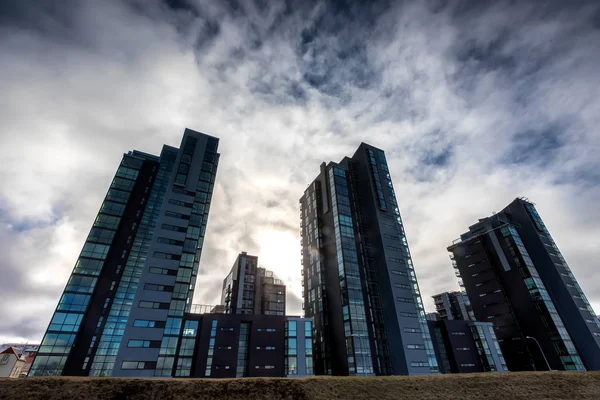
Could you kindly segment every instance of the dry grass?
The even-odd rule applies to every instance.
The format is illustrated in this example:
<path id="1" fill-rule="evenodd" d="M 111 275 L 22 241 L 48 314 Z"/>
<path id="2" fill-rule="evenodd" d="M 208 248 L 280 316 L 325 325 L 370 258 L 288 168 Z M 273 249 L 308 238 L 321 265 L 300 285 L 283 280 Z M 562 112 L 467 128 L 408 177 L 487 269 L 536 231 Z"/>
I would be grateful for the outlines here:
<path id="1" fill-rule="evenodd" d="M 186 399 L 239 399 L 243 400 L 266 399 L 305 399 L 310 400 L 333 399 L 459 399 L 600 399 L 600 372 L 541 372 L 537 373 L 504 373 L 445 375 L 425 377 L 375 377 L 359 378 L 337 377 L 317 377 L 294 379 L 272 378 L 222 379 L 136 379 L 114 378 L 52 378 L 0 379 L 0 399 L 26 399 L 30 400 L 63 399 L 152 399 L 163 400 Z"/>

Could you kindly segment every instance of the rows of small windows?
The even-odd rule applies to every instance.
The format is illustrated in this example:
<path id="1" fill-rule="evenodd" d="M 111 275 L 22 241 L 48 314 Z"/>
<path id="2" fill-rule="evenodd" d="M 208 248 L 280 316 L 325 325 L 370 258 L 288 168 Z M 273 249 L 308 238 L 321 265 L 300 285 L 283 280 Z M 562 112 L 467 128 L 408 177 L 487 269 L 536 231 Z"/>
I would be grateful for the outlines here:
<path id="1" fill-rule="evenodd" d="M 105 303 L 107 314 L 105 324 L 106 328 L 98 338 L 94 337 L 90 349 L 94 348 L 94 342 L 98 341 L 97 350 L 90 371 L 90 376 L 106 376 L 111 374 L 129 313 L 132 307 L 131 296 L 135 296 L 141 271 L 146 260 L 146 254 L 154 231 L 155 223 L 160 211 L 160 207 L 166 190 L 176 152 L 167 150 L 161 155 L 160 164 L 153 166 L 153 171 L 158 168 L 155 181 L 149 195 L 146 208 L 143 214 L 120 280 L 115 297 L 111 305 Z M 116 229 L 117 223 L 112 228 Z M 123 184 L 119 188 L 124 189 Z"/>
<path id="2" fill-rule="evenodd" d="M 196 146 L 197 142 L 197 138 L 188 135 L 184 144 L 181 157 L 180 162 L 177 169 L 177 173 L 175 179 L 175 184 L 185 186 L 192 159 Z"/>
<path id="3" fill-rule="evenodd" d="M 420 344 L 408 344 L 407 347 L 407 349 L 412 350 L 425 350 L 425 346 Z"/>
<path id="4" fill-rule="evenodd" d="M 387 207 L 384 194 L 383 193 L 382 186 L 376 162 L 373 151 L 371 149 L 367 149 L 368 154 L 370 162 L 370 166 L 372 178 L 375 185 L 380 209 L 384 211 L 387 210 Z"/>
<path id="5" fill-rule="evenodd" d="M 236 366 L 236 377 L 243 377 L 247 375 L 247 369 L 248 347 L 248 342 L 250 327 L 250 323 L 241 323 L 240 327 L 240 331 L 238 345 L 238 350 Z"/>

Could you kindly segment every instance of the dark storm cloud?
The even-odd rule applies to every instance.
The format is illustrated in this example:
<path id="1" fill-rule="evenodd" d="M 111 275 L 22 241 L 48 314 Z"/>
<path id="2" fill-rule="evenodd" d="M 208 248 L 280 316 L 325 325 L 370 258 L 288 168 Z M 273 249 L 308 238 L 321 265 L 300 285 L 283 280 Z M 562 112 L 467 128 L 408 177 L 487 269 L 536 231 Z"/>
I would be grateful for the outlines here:
<path id="1" fill-rule="evenodd" d="M 288 313 L 301 315 L 298 199 L 319 171 L 320 163 L 353 154 L 363 140 L 386 151 L 426 306 L 430 307 L 429 295 L 448 289 L 454 277 L 444 248 L 472 223 L 509 203 L 515 196 L 526 195 L 534 201 L 595 308 L 600 307 L 600 272 L 594 267 L 599 249 L 588 238 L 600 236 L 599 186 L 600 66 L 600 5 L 596 2 L 428 1 L 424 2 L 360 1 L 251 1 L 149 0 L 95 1 L 1 1 L 0 5 L 0 227 L 1 272 L 14 284 L 2 287 L 0 336 L 40 339 L 122 154 L 134 148 L 156 154 L 163 143 L 177 146 L 185 126 L 219 136 L 221 156 L 194 302 L 210 304 L 219 300 L 220 283 L 241 250 L 254 254 L 288 284 Z"/>

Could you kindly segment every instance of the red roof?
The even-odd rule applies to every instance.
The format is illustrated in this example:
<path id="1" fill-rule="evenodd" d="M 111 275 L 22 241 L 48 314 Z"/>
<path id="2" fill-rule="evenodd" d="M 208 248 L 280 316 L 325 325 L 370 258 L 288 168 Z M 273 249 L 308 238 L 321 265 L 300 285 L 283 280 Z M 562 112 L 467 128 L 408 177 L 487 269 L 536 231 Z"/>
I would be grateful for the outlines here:
<path id="1" fill-rule="evenodd" d="M 0 353 L 1 354 L 14 354 L 18 356 L 18 355 L 12 347 L 8 347 L 8 348 L 1 352 Z"/>

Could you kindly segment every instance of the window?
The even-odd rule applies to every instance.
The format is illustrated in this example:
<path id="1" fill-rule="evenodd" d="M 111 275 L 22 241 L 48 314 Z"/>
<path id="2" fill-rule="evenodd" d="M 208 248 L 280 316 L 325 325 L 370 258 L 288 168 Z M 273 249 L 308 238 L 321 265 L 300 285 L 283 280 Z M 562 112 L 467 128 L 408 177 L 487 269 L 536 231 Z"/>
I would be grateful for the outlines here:
<path id="1" fill-rule="evenodd" d="M 183 242 L 185 241 L 172 239 L 161 237 L 160 236 L 157 240 L 158 243 L 166 244 L 170 245 L 181 246 L 185 243 Z"/>
<path id="2" fill-rule="evenodd" d="M 472 363 L 466 363 L 464 364 L 460 364 L 462 368 L 463 367 L 473 367 L 476 365 Z"/>
<path id="3" fill-rule="evenodd" d="M 292 321 L 288 321 L 286 325 L 286 332 L 285 332 L 287 336 L 296 336 L 297 334 L 297 329 L 296 331 L 297 326 L 296 321 L 290 320 Z"/>
<path id="4" fill-rule="evenodd" d="M 165 321 L 146 320 L 140 319 L 135 319 L 133 325 L 135 327 L 152 328 L 156 327 L 157 328 L 164 328 L 165 326 Z"/>
<path id="5" fill-rule="evenodd" d="M 109 201 L 105 201 L 102 205 L 100 209 L 101 213 L 119 216 L 122 216 L 126 206 L 125 204 L 118 203 Z"/>
<path id="6" fill-rule="evenodd" d="M 232 327 L 222 327 L 221 326 L 220 331 L 232 331 L 230 332 L 234 331 L 234 328 Z"/>
<path id="7" fill-rule="evenodd" d="M 81 255 L 82 257 L 86 257 L 100 259 L 105 259 L 107 254 L 110 247 L 107 245 L 97 244 L 86 242 L 82 250 Z"/>
<path id="8" fill-rule="evenodd" d="M 429 367 L 429 366 L 428 362 L 412 361 L 411 362 L 411 366 L 414 367 Z"/>
<path id="9" fill-rule="evenodd" d="M 407 289 L 411 289 L 411 286 L 407 284 L 398 283 L 394 283 L 393 286 L 397 288 Z"/>
<path id="10" fill-rule="evenodd" d="M 95 278 L 73 274 L 69 280 L 65 289 L 65 291 L 84 293 L 92 293 L 94 289 L 96 282 L 97 278 Z"/>
<path id="11" fill-rule="evenodd" d="M 418 317 L 416 313 L 405 312 L 401 312 L 400 315 L 403 317 L 416 318 Z"/>
<path id="12" fill-rule="evenodd" d="M 410 298 L 402 297 L 397 297 L 397 301 L 404 303 L 410 303 L 414 302 L 414 300 Z"/>
<path id="13" fill-rule="evenodd" d="M 90 295 L 81 294 L 63 293 L 63 295 L 61 298 L 57 307 L 57 310 L 62 311 L 78 311 L 82 312 L 86 310 L 90 297 Z"/>
<path id="14" fill-rule="evenodd" d="M 162 229 L 179 232 L 186 232 L 186 227 L 184 227 L 168 224 L 162 224 L 161 227 Z"/>
<path id="15" fill-rule="evenodd" d="M 148 301 L 140 301 L 139 303 L 139 307 L 142 308 L 164 309 L 168 309 L 169 307 L 169 303 L 156 302 Z"/>
<path id="16" fill-rule="evenodd" d="M 469 351 L 472 350 L 468 347 L 457 347 L 456 350 L 459 351 Z"/>
<path id="17" fill-rule="evenodd" d="M 307 338 L 312 336 L 312 323 L 309 319 L 308 321 L 305 321 L 305 337 L 307 337 Z"/>
<path id="18" fill-rule="evenodd" d="M 190 208 L 192 207 L 193 203 L 189 203 L 178 200 L 173 199 L 169 199 L 168 203 L 174 205 Z"/>
<path id="19" fill-rule="evenodd" d="M 188 336 L 195 337 L 197 333 L 199 324 L 198 321 L 191 321 L 187 320 L 189 321 L 185 321 L 183 333 L 183 336 Z"/>
<path id="20" fill-rule="evenodd" d="M 73 271 L 73 273 L 92 275 L 97 276 L 99 275 L 103 265 L 103 261 L 91 259 L 83 258 L 79 258 Z"/>
<path id="21" fill-rule="evenodd" d="M 179 260 L 181 259 L 181 255 L 174 254 L 161 252 L 154 252 L 153 255 L 154 258 L 165 259 L 175 260 Z"/>
<path id="22" fill-rule="evenodd" d="M 464 336 L 465 334 L 465 332 L 451 332 L 450 334 L 453 336 Z"/>
<path id="23" fill-rule="evenodd" d="M 265 350 L 270 351 L 275 350 L 275 347 L 273 346 L 266 346 L 260 347 L 262 346 L 256 346 L 256 350 Z"/>
<path id="24" fill-rule="evenodd" d="M 150 283 L 146 283 L 144 286 L 145 291 L 146 290 L 159 291 L 169 292 L 173 292 L 173 286 L 154 284 Z"/>
<path id="25" fill-rule="evenodd" d="M 405 328 L 402 330 L 406 333 L 421 333 L 421 330 L 417 328 Z"/>
<path id="26" fill-rule="evenodd" d="M 177 272 L 179 272 L 175 269 L 170 269 L 155 267 L 150 267 L 149 269 L 149 273 L 163 275 L 173 275 L 171 276 L 177 275 Z"/>
<path id="27" fill-rule="evenodd" d="M 425 346 L 424 345 L 416 344 L 408 344 L 407 347 L 407 349 L 412 350 L 424 350 L 425 348 Z"/>
<path id="28" fill-rule="evenodd" d="M 400 240 L 399 236 L 398 235 L 394 235 L 384 234 L 383 236 L 386 238 L 396 240 Z"/>
<path id="29" fill-rule="evenodd" d="M 111 244 L 115 233 L 115 230 L 101 228 L 97 227 L 93 227 L 90 232 L 87 239 L 88 242 L 93 242 L 105 244 Z"/>
<path id="30" fill-rule="evenodd" d="M 125 370 L 140 370 L 155 369 L 156 367 L 156 362 L 149 362 L 127 361 L 123 361 L 122 364 L 121 368 Z"/>
<path id="31" fill-rule="evenodd" d="M 183 219 L 188 220 L 190 219 L 190 215 L 183 214 L 175 212 L 170 211 L 166 211 L 165 214 L 165 216 L 175 218 Z"/>
<path id="32" fill-rule="evenodd" d="M 127 347 L 138 348 L 159 348 L 161 343 L 161 341 L 140 340 L 134 339 L 130 339 L 128 342 Z"/>
<path id="33" fill-rule="evenodd" d="M 56 331 L 71 332 L 77 332 L 84 314 L 72 313 L 56 312 L 53 317 L 50 323 L 48 330 Z"/>
<path id="34" fill-rule="evenodd" d="M 112 216 L 103 214 L 99 214 L 96 219 L 93 226 L 111 229 L 117 229 L 118 226 L 120 221 L 120 217 Z"/>
<path id="35" fill-rule="evenodd" d="M 391 272 L 391 273 L 396 275 L 407 276 L 407 272 L 396 270 L 393 269 L 389 271 Z"/>
<path id="36" fill-rule="evenodd" d="M 392 262 L 399 263 L 404 263 L 404 261 L 400 259 L 391 257 L 388 257 L 388 260 Z"/>

